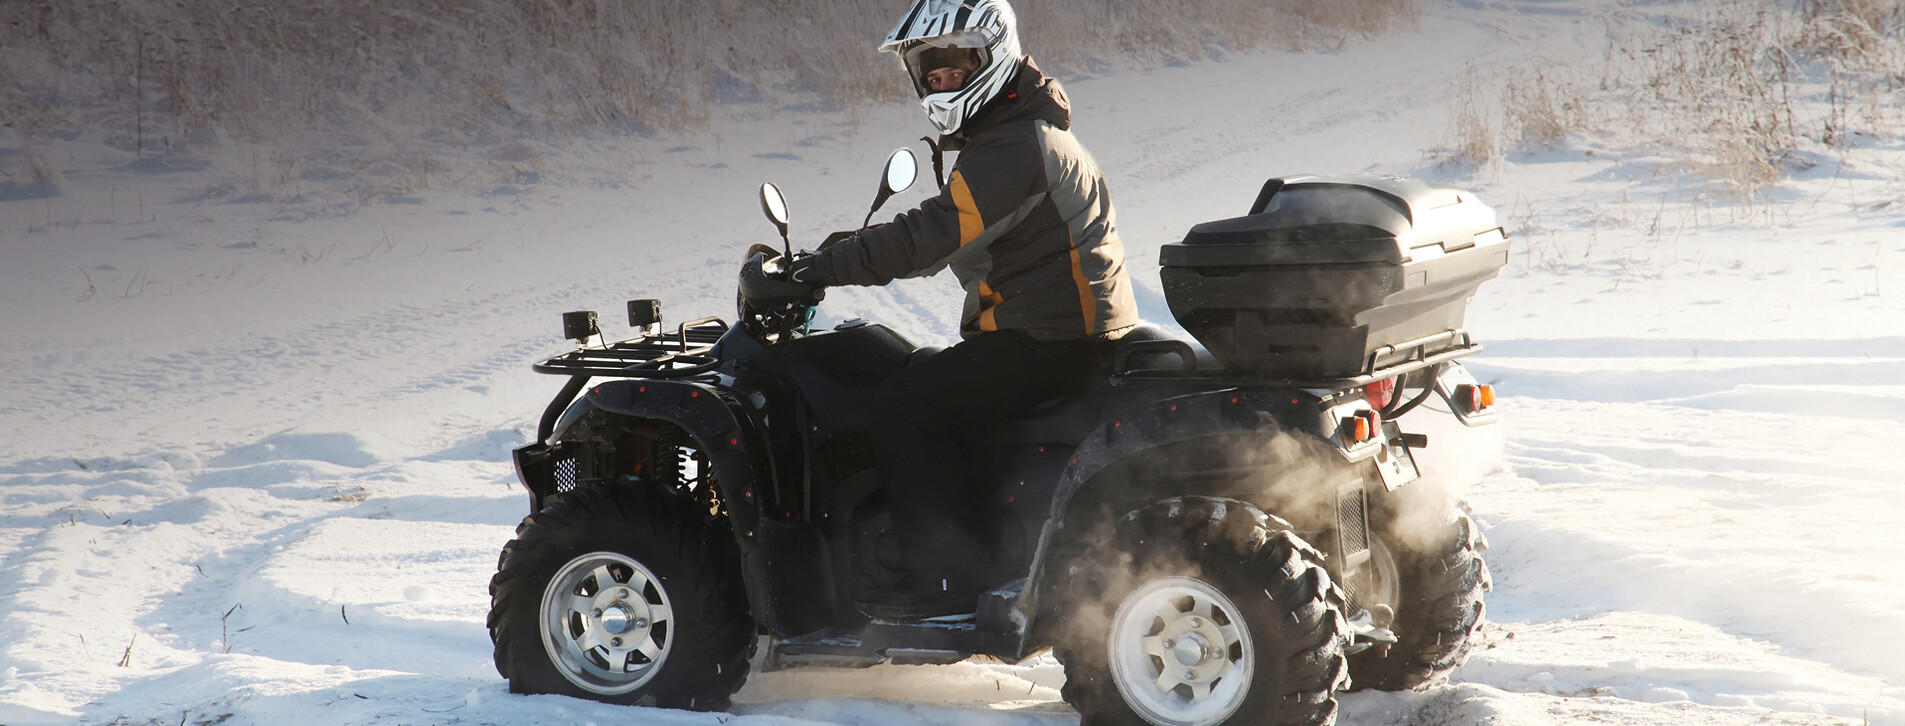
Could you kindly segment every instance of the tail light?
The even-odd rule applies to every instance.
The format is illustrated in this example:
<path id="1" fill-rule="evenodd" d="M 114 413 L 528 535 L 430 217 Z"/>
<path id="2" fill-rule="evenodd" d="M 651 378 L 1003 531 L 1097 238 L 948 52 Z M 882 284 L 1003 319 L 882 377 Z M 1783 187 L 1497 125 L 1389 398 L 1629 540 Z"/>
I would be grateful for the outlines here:
<path id="1" fill-rule="evenodd" d="M 1370 383 L 1363 388 L 1364 393 L 1374 408 L 1386 410 L 1394 398 L 1396 383 L 1396 379 L 1388 378 Z"/>
<path id="2" fill-rule="evenodd" d="M 1460 363 L 1451 361 L 1442 364 L 1435 370 L 1434 389 L 1447 403 L 1450 410 L 1460 422 L 1467 426 L 1477 426 L 1491 424 L 1498 418 L 1493 408 L 1496 402 L 1494 387 L 1480 383 Z"/>
<path id="3" fill-rule="evenodd" d="M 1483 384 L 1464 384 L 1457 387 L 1456 394 L 1457 399 L 1465 404 L 1468 411 L 1472 412 L 1484 410 L 1491 407 L 1495 404 L 1495 393 L 1492 386 Z"/>

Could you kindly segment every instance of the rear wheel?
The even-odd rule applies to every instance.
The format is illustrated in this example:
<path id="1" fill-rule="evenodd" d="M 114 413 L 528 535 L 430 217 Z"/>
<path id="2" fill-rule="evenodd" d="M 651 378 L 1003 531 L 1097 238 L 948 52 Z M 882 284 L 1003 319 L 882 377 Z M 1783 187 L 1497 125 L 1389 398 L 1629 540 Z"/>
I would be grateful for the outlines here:
<path id="1" fill-rule="evenodd" d="M 1077 568 L 1076 592 L 1061 594 L 1068 600 L 1060 616 L 1058 656 L 1066 668 L 1065 700 L 1078 709 L 1086 725 L 1216 726 L 1220 724 L 1327 724 L 1335 719 L 1335 691 L 1347 685 L 1342 596 L 1323 567 L 1321 554 L 1246 502 L 1208 497 L 1181 497 L 1164 500 L 1127 514 L 1116 525 L 1114 545 Z"/>
<path id="2" fill-rule="evenodd" d="M 747 610 L 736 546 L 720 521 L 676 494 L 637 480 L 586 483 L 551 499 L 542 511 L 525 519 L 503 552 L 491 584 L 492 606 L 489 621 L 497 668 L 515 692 L 564 694 L 608 702 L 701 710 L 723 710 L 746 676 L 756 628 Z"/>
<path id="3" fill-rule="evenodd" d="M 1481 555 L 1487 544 L 1458 500 L 1436 489 L 1426 487 L 1419 491 L 1402 490 L 1376 500 L 1372 513 L 1377 534 L 1371 548 L 1387 544 L 1377 564 L 1377 580 L 1391 583 L 1387 602 L 1395 614 L 1387 627 L 1398 637 L 1396 643 L 1374 646 L 1349 658 L 1355 689 L 1408 690 L 1432 685 L 1465 661 L 1483 624 L 1485 592 L 1492 586 L 1489 572 Z"/>

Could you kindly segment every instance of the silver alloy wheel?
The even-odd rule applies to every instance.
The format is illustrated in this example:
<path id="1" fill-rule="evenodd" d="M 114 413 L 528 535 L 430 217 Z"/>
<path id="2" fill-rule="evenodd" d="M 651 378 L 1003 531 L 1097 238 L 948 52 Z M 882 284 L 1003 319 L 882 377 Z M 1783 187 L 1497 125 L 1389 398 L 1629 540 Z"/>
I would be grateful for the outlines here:
<path id="1" fill-rule="evenodd" d="M 1221 723 L 1233 715 L 1248 696 L 1255 669 L 1250 632 L 1237 606 L 1216 587 L 1199 579 L 1172 576 L 1151 580 L 1125 597 L 1114 614 L 1108 641 L 1109 666 L 1113 681 L 1128 706 L 1144 720 L 1160 726 L 1202 726 Z"/>
<path id="2" fill-rule="evenodd" d="M 542 596 L 541 631 L 544 648 L 559 673 L 578 687 L 599 695 L 623 695 L 645 685 L 659 673 L 669 654 L 675 632 L 672 605 L 657 576 L 640 563 L 614 552 L 596 552 L 576 557 L 555 574 Z"/>

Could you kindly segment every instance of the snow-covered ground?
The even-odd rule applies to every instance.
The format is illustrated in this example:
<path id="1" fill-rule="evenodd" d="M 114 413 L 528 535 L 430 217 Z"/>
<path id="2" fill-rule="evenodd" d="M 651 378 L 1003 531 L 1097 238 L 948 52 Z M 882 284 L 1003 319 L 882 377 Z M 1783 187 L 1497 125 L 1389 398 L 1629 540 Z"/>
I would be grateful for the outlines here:
<path id="1" fill-rule="evenodd" d="M 59 193 L 0 201 L 0 723 L 245 723 L 1072 724 L 1055 661 L 757 673 L 731 716 L 625 708 L 559 697 L 511 695 L 490 664 L 486 583 L 527 502 L 507 463 L 560 381 L 528 372 L 532 359 L 561 349 L 558 312 L 597 308 L 613 337 L 623 299 L 660 297 L 671 320 L 732 313 L 731 276 L 745 246 L 773 236 L 756 211 L 755 185 L 776 180 L 791 199 L 797 243 L 858 222 L 885 154 L 927 130 L 915 107 L 899 105 L 856 113 L 735 111 L 711 131 L 640 138 L 533 139 L 479 148 L 413 173 L 405 194 L 360 198 L 278 167 L 272 150 L 227 146 L 226 157 L 139 159 L 87 135 L 34 144 L 64 170 Z M 1517 237 L 1512 263 L 1473 300 L 1468 326 L 1490 349 L 1470 367 L 1505 393 L 1503 425 L 1466 431 L 1427 411 L 1404 421 L 1430 434 L 1430 473 L 1461 483 L 1488 537 L 1495 580 L 1484 644 L 1448 684 L 1417 693 L 1344 695 L 1341 724 L 1905 724 L 1905 394 L 1905 148 L 1898 129 L 1819 155 L 1752 206 L 1735 204 L 1650 156 L 1574 141 L 1516 152 L 1475 177 L 1437 161 L 1464 84 L 1530 58 L 1598 58 L 1601 5 L 1583 0 L 1425 1 L 1422 27 L 1318 54 L 1267 54 L 1068 82 L 1080 136 L 1109 175 L 1147 319 L 1169 321 L 1156 276 L 1156 251 L 1195 222 L 1241 214 L 1268 175 L 1376 171 L 1457 180 L 1496 205 Z M 871 318 L 927 344 L 948 342 L 959 301 L 955 283 L 933 279 L 830 294 L 822 319 Z M 445 176 L 528 161 L 536 168 L 488 184 Z M 0 162 L 21 141 L 0 129 Z"/>

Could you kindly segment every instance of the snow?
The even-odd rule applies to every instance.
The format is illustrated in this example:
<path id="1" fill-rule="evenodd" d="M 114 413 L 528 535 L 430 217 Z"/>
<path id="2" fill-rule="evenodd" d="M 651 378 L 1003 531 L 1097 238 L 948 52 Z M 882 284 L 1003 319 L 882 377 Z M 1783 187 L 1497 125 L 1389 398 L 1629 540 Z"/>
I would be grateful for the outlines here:
<path id="1" fill-rule="evenodd" d="M 548 170 L 482 182 L 420 179 L 402 195 L 352 196 L 314 179 L 264 186 L 270 151 L 233 146 L 209 157 L 139 159 L 87 135 L 33 142 L 63 169 L 57 194 L 0 199 L 0 583 L 0 724 L 247 723 L 1072 724 L 1055 661 L 785 671 L 751 676 L 731 716 L 616 707 L 560 697 L 512 695 L 489 663 L 487 578 L 527 503 L 508 463 L 560 381 L 528 372 L 531 360 L 559 350 L 558 312 L 596 308 L 614 337 L 622 299 L 660 297 L 670 321 L 732 314 L 731 279 L 742 250 L 773 235 L 756 213 L 755 186 L 775 180 L 790 196 L 797 245 L 858 222 L 885 154 L 927 130 L 913 106 L 774 114 L 742 104 L 708 132 L 535 140 L 487 153 L 546 160 Z M 1268 175 L 1374 171 L 1455 180 L 1498 208 L 1514 235 L 1514 259 L 1470 305 L 1469 328 L 1490 349 L 1470 369 L 1503 392 L 1500 426 L 1469 430 L 1430 410 L 1405 420 L 1431 436 L 1424 469 L 1463 488 L 1487 537 L 1495 580 L 1483 645 L 1449 683 L 1418 692 L 1345 694 L 1339 723 L 1905 724 L 1905 477 L 1896 448 L 1905 431 L 1905 157 L 1897 129 L 1810 159 L 1756 204 L 1733 201 L 1623 138 L 1576 139 L 1512 152 L 1497 169 L 1469 172 L 1440 160 L 1465 78 L 1529 59 L 1594 57 L 1602 8 L 1585 0 L 1427 1 L 1421 26 L 1324 53 L 1243 53 L 1213 62 L 1071 80 L 1080 137 L 1109 175 L 1146 319 L 1169 321 L 1156 276 L 1156 251 L 1195 222 L 1240 214 Z M 929 345 L 950 342 L 958 286 L 935 278 L 830 293 L 821 321 L 868 317 Z M 18 150 L 22 139 L 0 130 L 0 151 Z M 924 184 L 890 204 L 917 203 Z"/>

